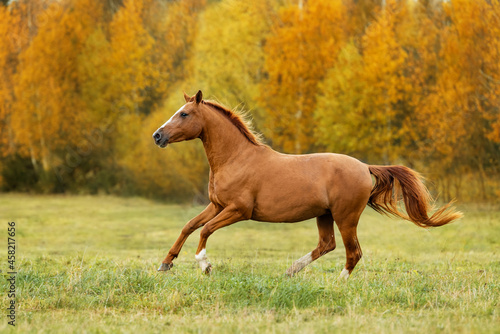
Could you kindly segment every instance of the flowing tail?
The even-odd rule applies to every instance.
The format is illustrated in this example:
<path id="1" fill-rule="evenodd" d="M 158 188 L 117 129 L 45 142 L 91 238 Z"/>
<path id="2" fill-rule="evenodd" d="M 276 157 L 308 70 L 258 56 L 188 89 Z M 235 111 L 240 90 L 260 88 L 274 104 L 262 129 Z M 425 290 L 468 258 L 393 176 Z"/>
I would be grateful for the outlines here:
<path id="1" fill-rule="evenodd" d="M 437 210 L 430 218 L 428 213 L 432 208 L 430 203 L 434 201 L 428 190 L 422 182 L 422 178 L 420 174 L 407 167 L 401 166 L 368 166 L 370 173 L 374 176 L 376 181 L 367 204 L 376 211 L 382 214 L 393 215 L 415 223 L 416 225 L 424 228 L 442 226 L 462 217 L 462 213 L 454 210 L 450 203 Z M 398 206 L 398 202 L 402 195 L 407 213 L 401 212 Z"/>

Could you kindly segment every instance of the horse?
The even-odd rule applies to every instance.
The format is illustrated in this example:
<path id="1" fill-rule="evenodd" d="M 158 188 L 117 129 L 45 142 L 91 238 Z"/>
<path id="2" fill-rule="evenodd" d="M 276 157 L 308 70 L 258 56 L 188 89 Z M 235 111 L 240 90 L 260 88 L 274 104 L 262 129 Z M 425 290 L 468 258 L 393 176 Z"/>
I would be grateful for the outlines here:
<path id="1" fill-rule="evenodd" d="M 193 97 L 184 93 L 185 103 L 173 116 L 153 133 L 154 143 L 162 149 L 173 143 L 200 138 L 203 144 L 210 168 L 208 190 L 210 203 L 202 212 L 187 223 L 157 270 L 165 272 L 170 270 L 188 236 L 201 227 L 200 238 L 195 258 L 204 274 L 211 274 L 212 266 L 207 257 L 206 246 L 208 237 L 219 229 L 244 220 L 292 223 L 315 218 L 319 234 L 319 241 L 316 248 L 296 261 L 287 269 L 286 274 L 292 276 L 317 259 L 335 249 L 334 221 L 338 227 L 346 250 L 346 263 L 339 277 L 348 279 L 362 255 L 357 236 L 357 227 L 360 216 L 367 205 L 379 213 L 402 218 L 424 228 L 442 226 L 462 217 L 462 213 L 457 211 L 448 203 L 429 216 L 432 198 L 419 173 L 405 166 L 383 166 L 369 165 L 347 155 L 328 153 L 293 155 L 279 153 L 263 143 L 240 114 L 210 100 L 203 100 L 202 92 L 198 91 Z M 399 208 L 400 200 L 404 202 L 406 213 Z"/>

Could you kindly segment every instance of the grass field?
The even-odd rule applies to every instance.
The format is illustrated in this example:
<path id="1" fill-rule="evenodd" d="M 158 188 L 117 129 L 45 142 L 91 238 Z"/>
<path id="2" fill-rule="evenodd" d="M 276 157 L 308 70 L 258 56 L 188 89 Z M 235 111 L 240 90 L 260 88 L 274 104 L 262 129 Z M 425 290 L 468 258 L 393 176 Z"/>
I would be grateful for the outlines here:
<path id="1" fill-rule="evenodd" d="M 117 333 L 165 332 L 170 333 L 324 333 L 328 332 L 357 333 L 417 332 L 424 333 L 500 333 L 500 209 L 491 207 L 461 207 L 466 216 L 457 223 L 428 231 L 407 222 L 386 218 L 367 208 L 361 219 L 358 234 L 364 256 L 347 282 L 336 279 L 345 264 L 345 255 L 340 235 L 336 229 L 337 249 L 312 264 L 292 279 L 283 274 L 292 262 L 314 248 L 317 242 L 317 230 L 314 221 L 292 224 L 272 224 L 243 222 L 218 231 L 208 240 L 207 253 L 215 269 L 210 277 L 202 275 L 194 259 L 198 238 L 197 231 L 188 239 L 172 271 L 165 275 L 155 271 L 186 221 L 200 211 L 201 207 L 167 205 L 138 198 L 42 196 L 0 194 L 0 236 L 3 255 L 7 253 L 7 222 L 16 221 L 17 317 L 15 330 L 8 325 L 6 316 L 1 317 L 0 332 L 39 333 Z M 3 313 L 8 305 L 7 259 L 5 255 L 0 262 L 4 277 L 0 283 Z"/>

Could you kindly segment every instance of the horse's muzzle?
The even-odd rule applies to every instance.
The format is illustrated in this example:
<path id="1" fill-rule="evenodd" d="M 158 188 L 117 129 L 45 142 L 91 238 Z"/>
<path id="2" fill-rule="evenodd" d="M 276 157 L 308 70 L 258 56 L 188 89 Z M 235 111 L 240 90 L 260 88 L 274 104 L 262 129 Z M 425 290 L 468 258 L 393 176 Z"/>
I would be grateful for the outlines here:
<path id="1" fill-rule="evenodd" d="M 155 142 L 155 144 L 162 148 L 166 147 L 168 143 L 169 137 L 163 134 L 162 133 L 161 129 L 159 129 L 153 134 L 153 138 Z"/>

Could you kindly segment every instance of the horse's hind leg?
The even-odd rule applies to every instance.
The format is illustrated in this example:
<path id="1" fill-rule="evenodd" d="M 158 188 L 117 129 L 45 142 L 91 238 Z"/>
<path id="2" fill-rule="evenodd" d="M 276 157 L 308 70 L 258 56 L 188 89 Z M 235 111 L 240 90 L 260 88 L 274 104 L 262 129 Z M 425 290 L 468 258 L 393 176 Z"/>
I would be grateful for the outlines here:
<path id="1" fill-rule="evenodd" d="M 329 213 L 322 216 L 317 217 L 317 223 L 319 235 L 319 242 L 316 248 L 311 252 L 294 262 L 290 268 L 286 272 L 287 275 L 292 276 L 301 270 L 310 263 L 325 254 L 335 249 L 336 245 L 334 236 L 333 223 L 333 216 Z"/>
<path id="2" fill-rule="evenodd" d="M 346 251 L 346 264 L 340 275 L 341 278 L 347 279 L 362 256 L 362 252 L 357 238 L 357 227 L 359 219 L 361 213 L 354 213 L 346 217 L 340 219 L 336 217 L 335 220 L 341 234 Z"/>

